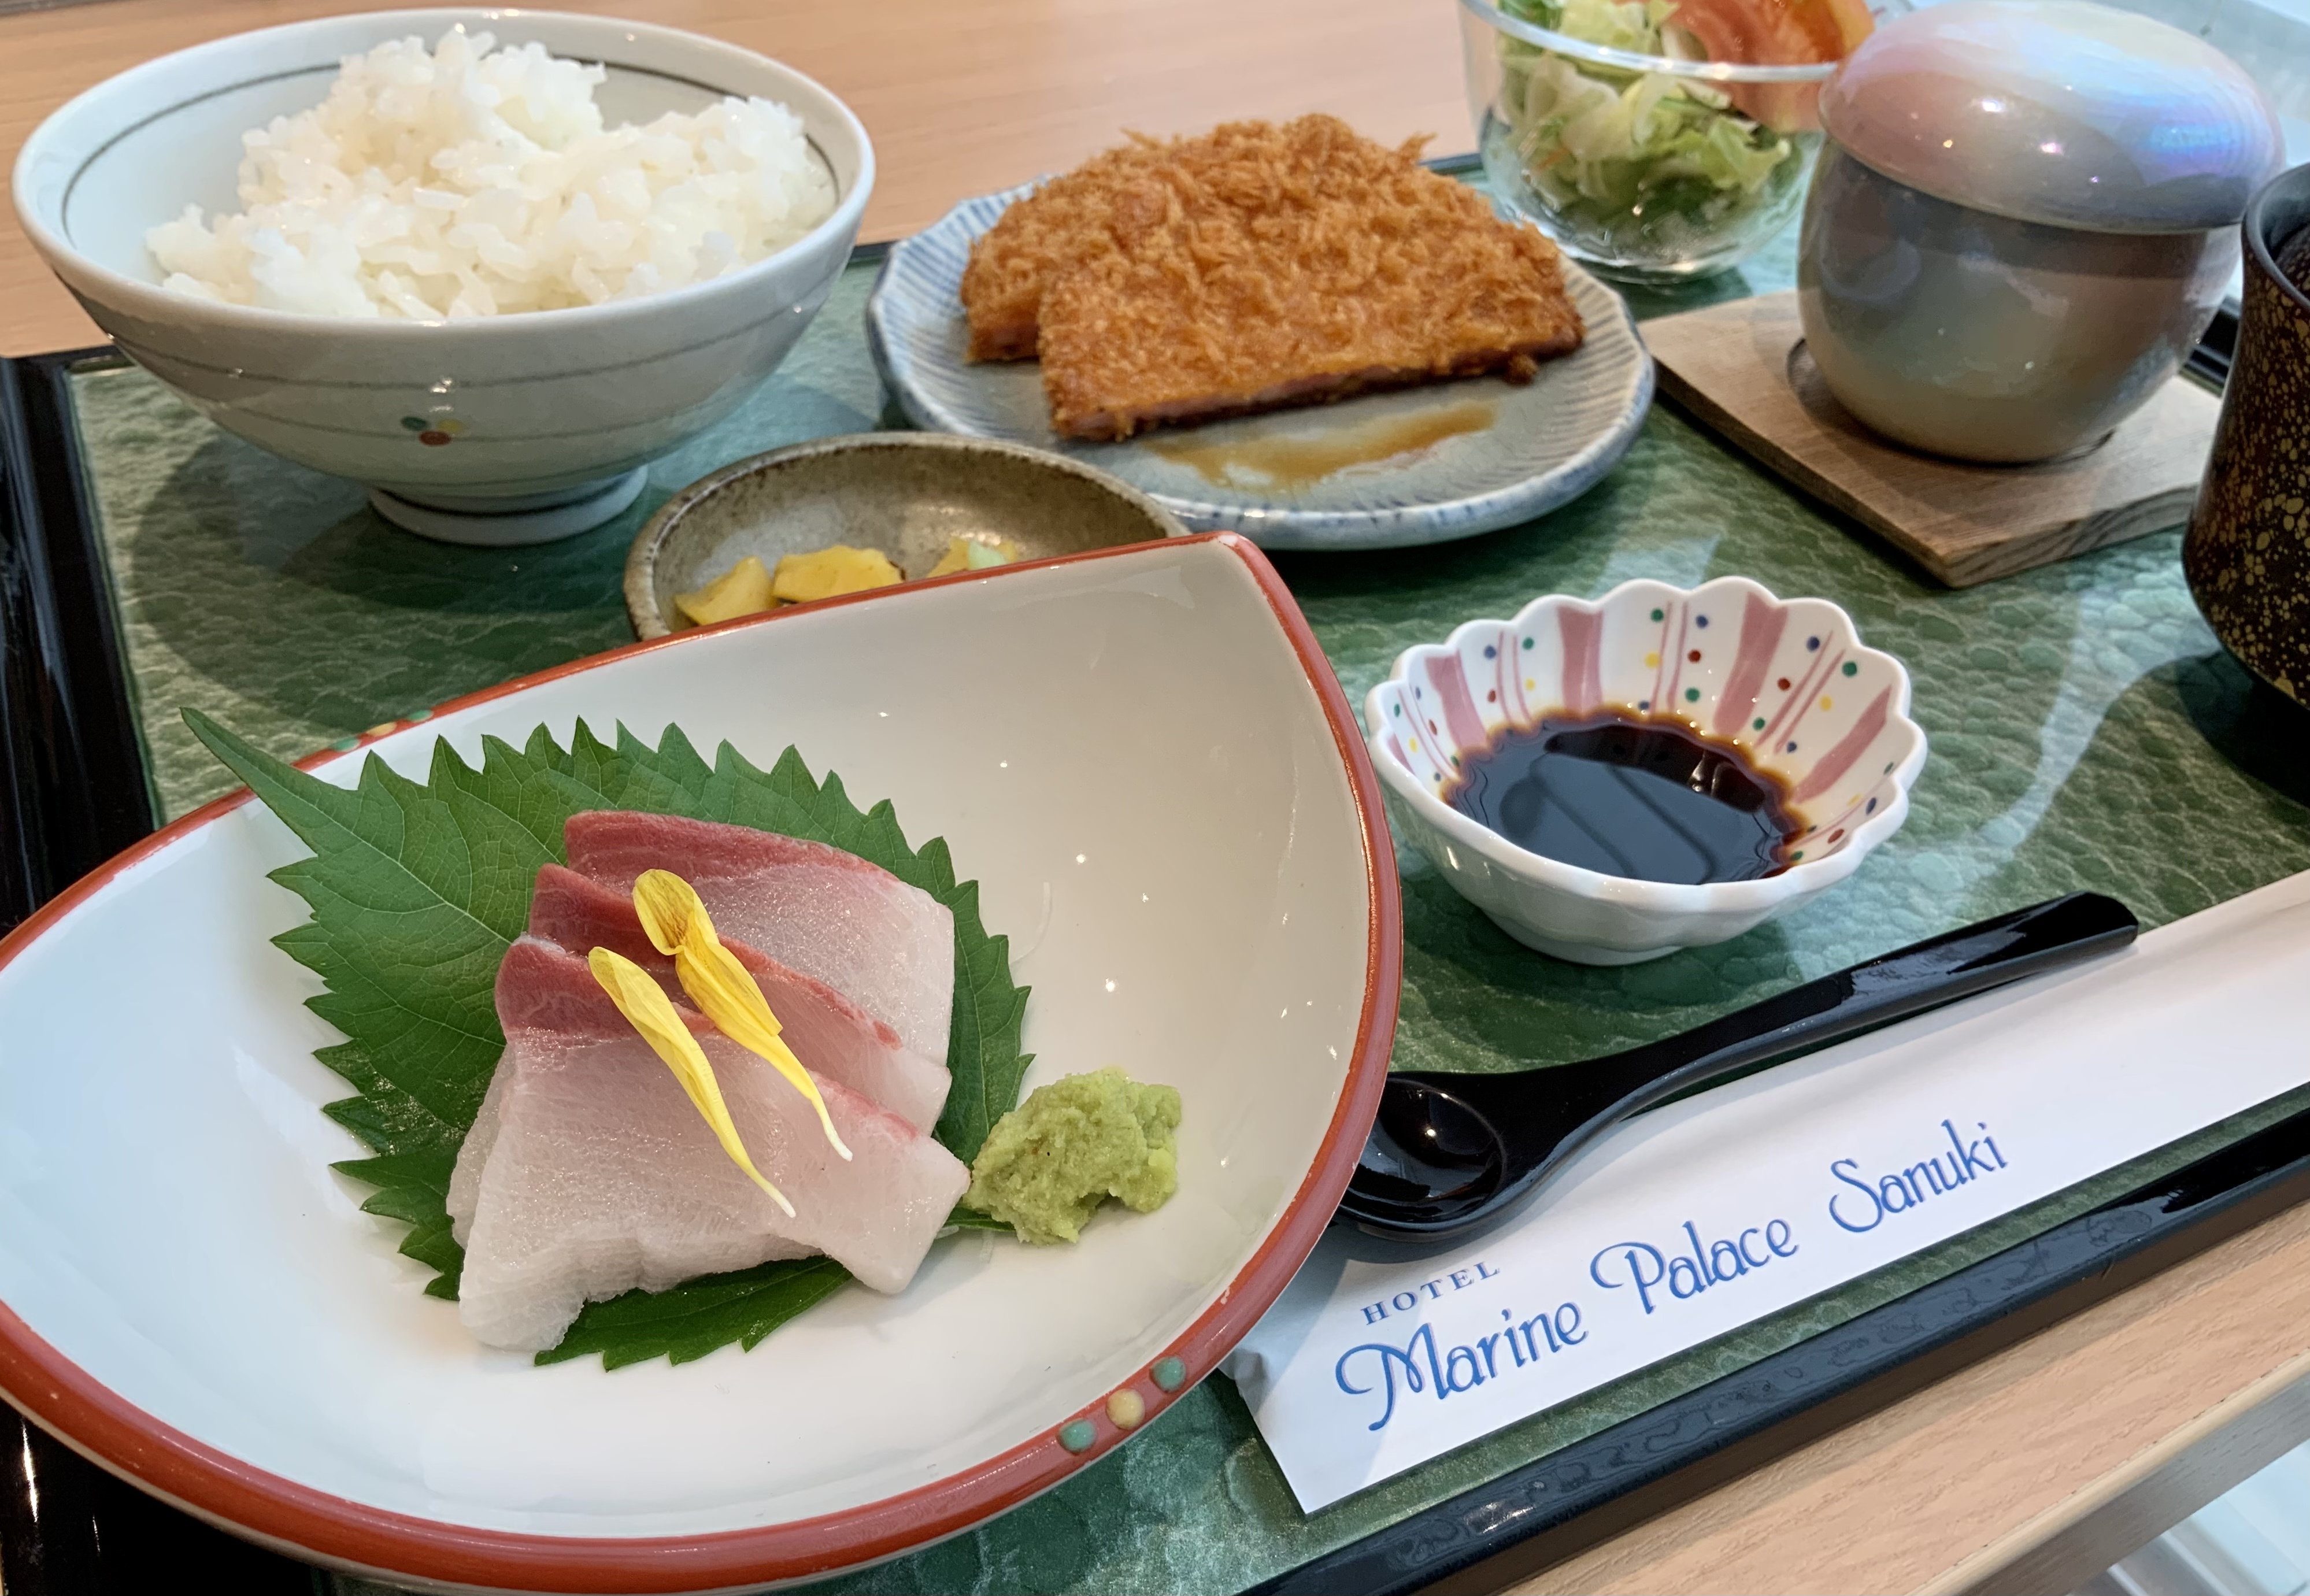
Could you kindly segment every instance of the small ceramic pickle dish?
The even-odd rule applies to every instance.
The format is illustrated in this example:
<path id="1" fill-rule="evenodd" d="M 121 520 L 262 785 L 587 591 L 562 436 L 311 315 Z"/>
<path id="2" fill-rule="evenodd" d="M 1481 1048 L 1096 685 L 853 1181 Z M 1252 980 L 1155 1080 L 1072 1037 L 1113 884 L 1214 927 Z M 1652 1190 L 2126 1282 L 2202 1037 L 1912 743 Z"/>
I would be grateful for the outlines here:
<path id="1" fill-rule="evenodd" d="M 1396 828 L 1455 889 L 1520 942 L 1580 964 L 1622 965 L 1736 937 L 1840 882 L 1902 824 L 1927 749 L 1924 731 L 1909 717 L 1910 678 L 1898 659 L 1863 646 L 1848 614 L 1823 598 L 1780 599 L 1750 579 L 1728 576 L 1689 591 L 1648 579 L 1625 583 L 1592 603 L 1557 594 L 1533 601 L 1512 621 L 1472 620 L 1444 643 L 1408 649 L 1366 698 L 1367 730 L 1376 768 Z M 1556 718 L 1617 714 L 1675 720 L 1735 751 L 1783 786 L 1799 827 L 1785 868 L 1757 879 L 1683 885 L 1603 874 L 1522 849 L 1448 802 L 1463 757 L 1487 749 L 1502 732 Z"/>
<path id="2" fill-rule="evenodd" d="M 2075 0 L 1953 0 L 1888 22 L 1845 60 L 1819 98 L 1827 137 L 1805 209 L 1799 269 L 1800 312 L 1810 353 L 1831 391 L 1859 421 L 1894 441 L 1932 454 L 1983 462 L 2037 462 L 2099 442 L 2171 378 L 2211 318 L 2239 263 L 2238 222 L 2254 191 L 2278 169 L 2283 144 L 2274 111 L 2246 73 L 2204 40 L 2149 18 Z"/>
<path id="3" fill-rule="evenodd" d="M 942 433 L 883 432 L 818 438 L 737 461 L 683 488 L 637 534 L 625 567 L 623 596 L 637 637 L 659 638 L 691 623 L 676 609 L 676 594 L 706 586 L 749 555 L 775 568 L 781 559 L 840 543 L 876 550 L 893 559 L 907 580 L 932 575 L 958 536 L 986 547 L 1007 543 L 1020 561 L 1185 535 L 1185 528 L 1152 500 L 1113 477 L 1071 459 L 1020 445 Z"/>

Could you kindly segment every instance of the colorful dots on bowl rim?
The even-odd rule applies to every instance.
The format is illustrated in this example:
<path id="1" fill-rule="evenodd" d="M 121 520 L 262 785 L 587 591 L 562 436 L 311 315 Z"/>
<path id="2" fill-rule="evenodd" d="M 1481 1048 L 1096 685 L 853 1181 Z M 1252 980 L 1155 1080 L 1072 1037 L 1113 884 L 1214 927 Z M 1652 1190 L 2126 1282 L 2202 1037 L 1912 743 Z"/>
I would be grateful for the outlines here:
<path id="1" fill-rule="evenodd" d="M 429 447 L 446 447 L 466 430 L 465 422 L 450 416 L 427 417 L 406 415 L 399 419 L 402 429 L 415 435 L 417 442 Z"/>
<path id="2" fill-rule="evenodd" d="M 1146 1379 L 1157 1393 L 1151 1398 L 1131 1382 L 1117 1387 L 1093 1409 L 1060 1426 L 1052 1436 L 1067 1453 L 1080 1456 L 1097 1449 L 1104 1436 L 1116 1441 L 1144 1426 L 1166 1399 L 1182 1391 L 1188 1384 L 1188 1371 L 1183 1359 L 1173 1354 L 1156 1360 L 1146 1371 Z"/>
<path id="3" fill-rule="evenodd" d="M 334 741 L 326 745 L 330 750 L 343 753 L 355 751 L 367 744 L 396 732 L 431 720 L 435 712 L 430 708 L 421 708 L 396 719 L 385 721 L 367 728 L 354 735 Z"/>

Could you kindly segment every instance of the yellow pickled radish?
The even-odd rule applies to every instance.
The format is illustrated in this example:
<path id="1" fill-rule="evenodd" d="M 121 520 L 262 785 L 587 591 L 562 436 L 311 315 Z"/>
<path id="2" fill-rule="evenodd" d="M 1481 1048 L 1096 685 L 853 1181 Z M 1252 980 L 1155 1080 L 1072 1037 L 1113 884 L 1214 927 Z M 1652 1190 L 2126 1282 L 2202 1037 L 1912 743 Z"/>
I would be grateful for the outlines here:
<path id="1" fill-rule="evenodd" d="M 847 1161 L 854 1157 L 838 1134 L 814 1079 L 780 1037 L 782 1027 L 752 976 L 718 939 L 706 908 L 690 884 L 672 872 L 655 869 L 638 877 L 633 894 L 637 912 L 654 947 L 673 958 L 678 982 L 698 1008 L 725 1035 L 770 1063 L 812 1105 L 829 1145 Z"/>
<path id="2" fill-rule="evenodd" d="M 903 575 L 883 552 L 837 543 L 812 552 L 783 556 L 778 561 L 773 577 L 772 593 L 783 602 L 807 602 L 894 585 L 903 580 Z"/>
<path id="3" fill-rule="evenodd" d="M 588 954 L 588 965 L 595 979 L 635 1029 L 669 1067 L 731 1159 L 791 1218 L 796 1213 L 792 1204 L 753 1165 L 726 1106 L 709 1061 L 661 985 L 637 965 L 608 949 L 596 947 Z"/>
<path id="4" fill-rule="evenodd" d="M 703 588 L 675 594 L 676 610 L 693 625 L 703 626 L 774 608 L 778 601 L 773 596 L 771 575 L 758 556 L 747 556 Z"/>
<path id="5" fill-rule="evenodd" d="M 925 575 L 929 577 L 938 577 L 960 571 L 980 569 L 1016 562 L 1023 557 L 1020 548 L 1012 539 L 998 537 L 991 541 L 977 537 L 957 534 L 950 536 L 947 549 L 939 560 Z"/>

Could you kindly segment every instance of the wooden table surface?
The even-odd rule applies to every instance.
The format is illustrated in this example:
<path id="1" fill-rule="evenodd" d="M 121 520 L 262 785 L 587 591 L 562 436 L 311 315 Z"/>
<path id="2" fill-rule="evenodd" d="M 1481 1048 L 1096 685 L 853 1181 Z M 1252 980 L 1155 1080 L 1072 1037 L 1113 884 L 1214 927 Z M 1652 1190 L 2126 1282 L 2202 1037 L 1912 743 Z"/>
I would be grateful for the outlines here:
<path id="1" fill-rule="evenodd" d="M 2310 1205 L 2283 1212 L 2222 1245 L 1516 1584 L 1517 1591 L 2067 1591 L 2310 1434 Z M 1332 110 L 1385 141 L 1431 132 L 1439 154 L 1471 145 L 1452 0 L 659 0 L 648 6 L 556 0 L 569 9 L 625 10 L 770 53 L 820 79 L 855 108 L 877 143 L 881 173 L 864 236 L 885 239 L 925 225 L 957 199 L 1069 165 L 1130 128 L 1194 131 L 1227 117 Z M 0 161 L 8 164 L 37 121 L 76 91 L 149 56 L 234 31 L 360 7 L 330 0 L 109 0 L 0 18 Z M 33 353 L 100 341 L 13 224 L 0 221 L 0 354 Z"/>
<path id="2" fill-rule="evenodd" d="M 862 236 L 884 240 L 924 228 L 958 200 L 1072 165 L 1133 129 L 1154 133 L 1200 131 L 1223 119 L 1331 111 L 1391 143 L 1420 132 L 1437 134 L 1436 154 L 1472 148 L 1452 0 L 548 0 L 557 9 L 620 13 L 728 39 L 779 59 L 817 78 L 854 108 L 876 143 L 879 175 Z M 337 0 L 109 0 L 0 18 L 0 170 L 12 169 L 20 144 L 44 117 L 74 93 L 143 60 L 219 36 L 315 16 L 377 8 Z M 101 343 L 97 331 L 39 260 L 14 223 L 13 207 L 0 225 L 0 355 L 29 353 Z"/>

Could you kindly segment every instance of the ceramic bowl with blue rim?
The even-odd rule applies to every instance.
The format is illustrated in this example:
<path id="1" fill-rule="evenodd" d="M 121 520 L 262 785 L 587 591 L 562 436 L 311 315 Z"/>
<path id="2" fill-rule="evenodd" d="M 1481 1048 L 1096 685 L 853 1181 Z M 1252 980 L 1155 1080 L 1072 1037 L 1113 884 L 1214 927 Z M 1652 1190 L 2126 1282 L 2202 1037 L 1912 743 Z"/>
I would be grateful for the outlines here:
<path id="1" fill-rule="evenodd" d="M 1570 357 L 1543 364 L 1534 380 L 1522 386 L 1489 377 L 1354 397 L 1334 403 L 1145 433 L 1116 443 L 1061 438 L 1052 429 L 1038 363 L 969 363 L 960 285 L 972 244 L 1029 186 L 964 202 L 928 230 L 890 248 L 865 314 L 870 344 L 882 377 L 915 426 L 1052 448 L 1104 470 L 1146 493 L 1193 530 L 1237 530 L 1270 550 L 1344 550 L 1409 546 L 1455 539 L 1526 522 L 1574 499 L 1602 479 L 1625 452 L 1650 408 L 1654 367 L 1620 297 L 1566 259 L 1565 284 L 1587 328 L 1584 345 Z"/>
<path id="2" fill-rule="evenodd" d="M 1924 733 L 1909 715 L 1910 677 L 1897 658 L 1863 645 L 1849 615 L 1823 598 L 1779 599 L 1752 580 L 1729 576 L 1688 590 L 1649 580 L 1629 581 L 1592 603 L 1556 594 L 1533 601 L 1512 621 L 1472 620 L 1441 644 L 1408 649 L 1366 699 L 1368 740 L 1395 827 L 1457 890 L 1518 941 L 1552 956 L 1584 964 L 1620 965 L 1736 937 L 1840 882 L 1902 824 L 1927 750 Z M 1776 780 L 1795 824 L 1785 867 L 1756 879 L 1685 884 L 1608 874 L 1524 850 L 1449 802 L 1463 758 L 1487 750 L 1502 733 L 1550 720 L 1632 713 L 1638 717 L 1673 717 Z"/>

